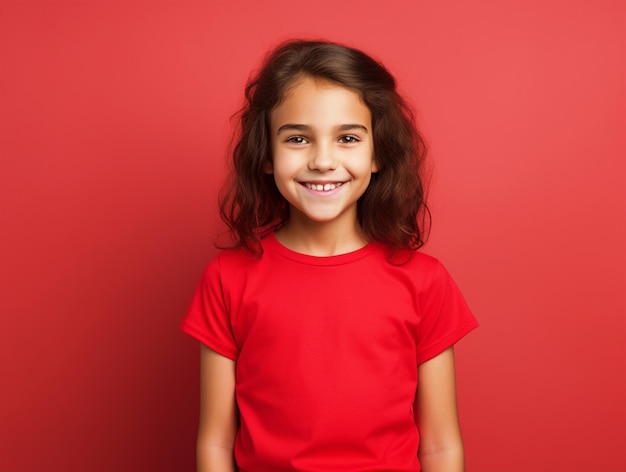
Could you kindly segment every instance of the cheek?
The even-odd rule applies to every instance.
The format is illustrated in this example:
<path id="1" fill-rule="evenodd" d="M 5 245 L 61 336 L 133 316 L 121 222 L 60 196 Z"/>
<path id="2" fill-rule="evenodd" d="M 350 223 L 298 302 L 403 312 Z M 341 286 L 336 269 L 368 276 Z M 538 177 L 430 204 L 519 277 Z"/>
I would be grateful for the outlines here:
<path id="1" fill-rule="evenodd" d="M 299 155 L 284 149 L 280 149 L 276 152 L 273 151 L 271 161 L 267 163 L 267 167 L 270 168 L 272 173 L 283 178 L 292 175 L 297 172 L 300 167 L 301 163 L 299 159 Z"/>

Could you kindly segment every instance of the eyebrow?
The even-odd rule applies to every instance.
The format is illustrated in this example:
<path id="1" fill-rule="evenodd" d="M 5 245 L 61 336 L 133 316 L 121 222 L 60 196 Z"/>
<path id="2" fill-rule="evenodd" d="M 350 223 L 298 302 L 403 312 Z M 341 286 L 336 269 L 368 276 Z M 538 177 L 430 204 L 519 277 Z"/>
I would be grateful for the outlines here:
<path id="1" fill-rule="evenodd" d="M 288 123 L 279 127 L 276 133 L 277 135 L 283 132 L 288 131 L 299 131 L 303 132 L 312 130 L 312 126 L 301 124 L 292 124 Z M 344 132 L 346 131 L 359 130 L 363 131 L 367 134 L 369 132 L 367 127 L 363 125 L 359 124 L 343 124 L 336 127 L 335 126 L 335 130 Z"/>

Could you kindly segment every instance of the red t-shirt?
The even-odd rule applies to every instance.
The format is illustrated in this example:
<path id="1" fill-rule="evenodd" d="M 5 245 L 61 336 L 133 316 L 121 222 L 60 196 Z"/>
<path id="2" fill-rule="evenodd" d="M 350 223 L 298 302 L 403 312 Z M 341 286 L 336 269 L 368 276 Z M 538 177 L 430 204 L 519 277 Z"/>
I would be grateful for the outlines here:
<path id="1" fill-rule="evenodd" d="M 273 235 L 263 239 L 264 255 L 258 260 L 242 251 L 224 251 L 208 265 L 181 328 L 218 353 L 236 361 L 236 397 L 240 415 L 240 425 L 235 444 L 235 457 L 240 471 L 420 471 L 417 455 L 419 436 L 412 409 L 417 383 L 418 365 L 447 349 L 477 325 L 455 283 L 437 260 L 417 251 L 403 264 L 390 263 L 387 247 L 373 243 L 351 253 L 327 257 L 315 257 L 294 252 L 281 245 Z"/>

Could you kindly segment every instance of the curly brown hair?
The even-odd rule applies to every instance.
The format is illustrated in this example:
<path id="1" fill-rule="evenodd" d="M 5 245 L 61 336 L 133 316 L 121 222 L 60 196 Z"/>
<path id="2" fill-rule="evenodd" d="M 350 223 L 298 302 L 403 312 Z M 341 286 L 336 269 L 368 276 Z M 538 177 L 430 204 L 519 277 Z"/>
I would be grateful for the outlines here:
<path id="1" fill-rule="evenodd" d="M 271 175 L 265 172 L 271 159 L 270 131 L 270 112 L 280 104 L 286 90 L 298 79 L 306 76 L 335 83 L 357 92 L 371 111 L 375 157 L 380 170 L 373 174 L 369 186 L 357 204 L 358 219 L 363 232 L 371 240 L 385 244 L 394 249 L 417 249 L 425 243 L 430 225 L 430 213 L 425 201 L 424 164 L 426 149 L 422 138 L 415 125 L 414 114 L 397 91 L 396 80 L 384 66 L 360 50 L 327 41 L 291 40 L 282 44 L 268 54 L 261 68 L 248 82 L 245 89 L 245 104 L 238 114 L 239 126 L 233 142 L 231 174 L 220 194 L 220 215 L 229 228 L 232 241 L 231 248 L 244 248 L 259 256 L 263 253 L 260 242 L 263 237 L 281 227 L 288 220 L 289 210 L 286 201 L 279 192 Z"/>

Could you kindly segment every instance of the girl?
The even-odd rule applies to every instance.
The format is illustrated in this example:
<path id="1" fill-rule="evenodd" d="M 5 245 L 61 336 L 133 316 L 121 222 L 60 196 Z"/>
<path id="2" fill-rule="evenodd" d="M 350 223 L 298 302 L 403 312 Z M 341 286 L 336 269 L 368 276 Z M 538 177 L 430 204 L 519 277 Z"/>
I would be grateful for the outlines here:
<path id="1" fill-rule="evenodd" d="M 273 51 L 247 86 L 239 133 L 233 152 L 234 175 L 221 199 L 221 214 L 231 231 L 234 244 L 209 263 L 182 328 L 201 342 L 201 405 L 197 455 L 199 471 L 462 471 L 464 459 L 456 406 L 453 344 L 477 325 L 453 281 L 438 261 L 416 250 L 424 244 L 424 223 L 428 221 L 420 172 L 425 150 L 408 108 L 397 92 L 394 78 L 382 65 L 358 50 L 327 42 L 289 41 Z"/>

